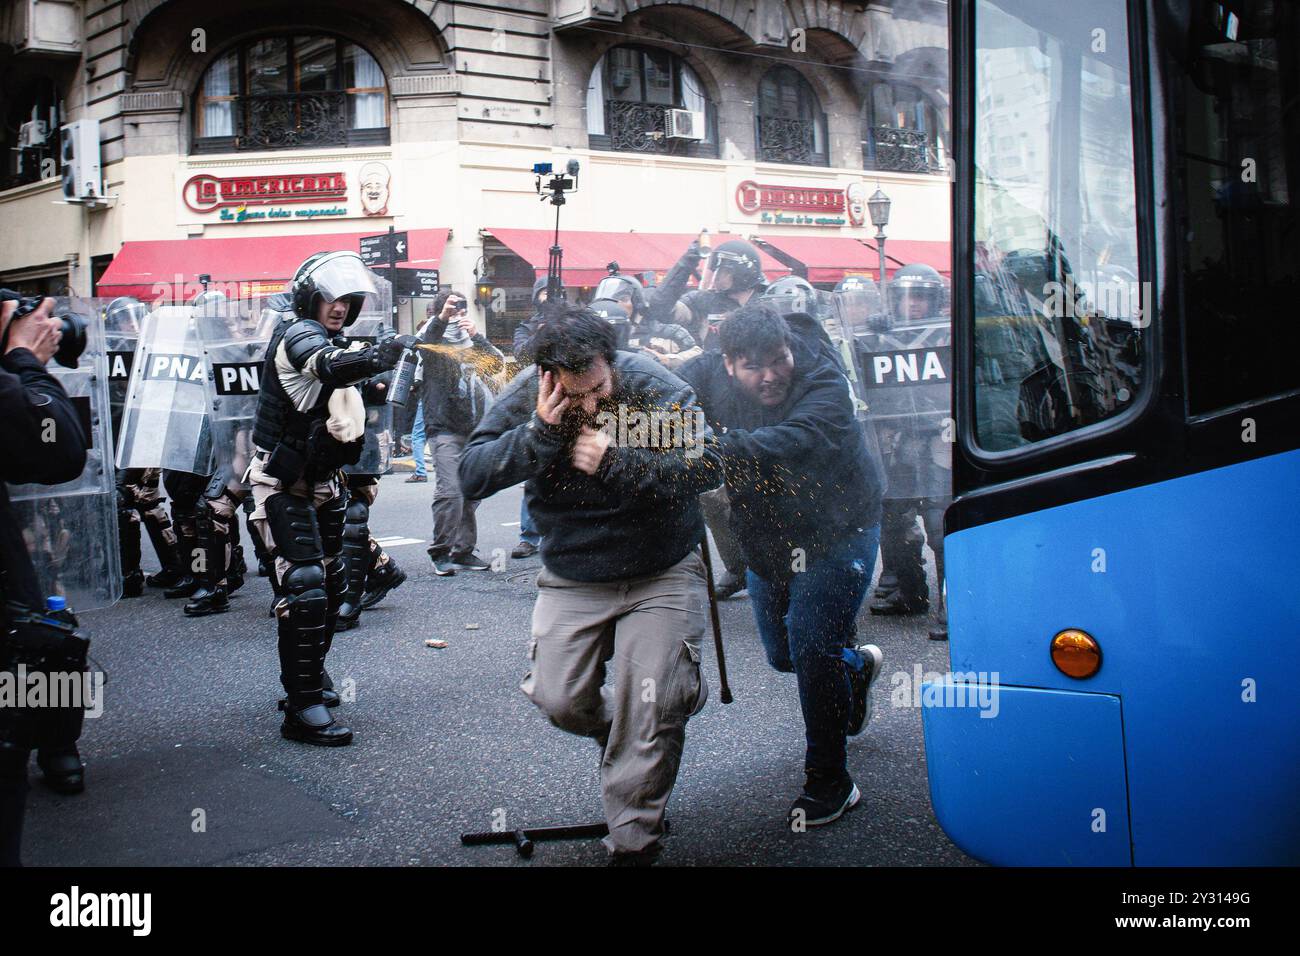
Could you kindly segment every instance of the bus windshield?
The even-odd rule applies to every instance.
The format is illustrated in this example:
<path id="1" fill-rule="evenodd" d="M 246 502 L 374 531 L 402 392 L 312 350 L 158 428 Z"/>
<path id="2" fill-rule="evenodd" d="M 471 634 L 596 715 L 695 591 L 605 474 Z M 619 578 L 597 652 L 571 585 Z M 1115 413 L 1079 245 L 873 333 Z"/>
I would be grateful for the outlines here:
<path id="1" fill-rule="evenodd" d="M 976 443 L 986 451 L 1007 451 L 1092 425 L 1129 408 L 1136 397 L 1143 366 L 1143 336 L 1150 323 L 1150 295 L 1139 271 L 1128 33 L 1124 0 L 1096 0 L 1087 4 L 1045 4 L 1038 0 L 978 0 L 975 17 L 974 124 L 975 353 Z"/>

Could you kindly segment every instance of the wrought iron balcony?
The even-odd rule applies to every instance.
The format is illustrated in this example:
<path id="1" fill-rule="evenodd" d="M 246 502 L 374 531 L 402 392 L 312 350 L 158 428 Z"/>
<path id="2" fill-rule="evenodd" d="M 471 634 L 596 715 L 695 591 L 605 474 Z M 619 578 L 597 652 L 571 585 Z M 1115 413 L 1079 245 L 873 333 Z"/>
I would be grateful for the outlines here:
<path id="1" fill-rule="evenodd" d="M 868 139 L 863 144 L 863 161 L 866 168 L 886 171 L 923 173 L 942 172 L 944 168 L 939 159 L 937 148 L 925 131 L 885 126 L 868 127 Z"/>
<path id="2" fill-rule="evenodd" d="M 241 98 L 240 104 L 243 114 L 243 129 L 237 140 L 237 148 L 243 150 L 263 150 L 318 146 L 347 145 L 349 131 L 347 93 L 339 91 L 324 92 L 252 95 Z"/>
<path id="3" fill-rule="evenodd" d="M 609 100 L 606 104 L 606 130 L 610 140 L 610 148 L 617 151 L 667 152 L 672 144 L 665 136 L 665 107 L 633 101 Z"/>
<path id="4" fill-rule="evenodd" d="M 814 124 L 812 120 L 786 118 L 760 115 L 756 119 L 758 138 L 759 159 L 768 162 L 812 165 L 825 163 L 826 158 L 815 153 Z"/>

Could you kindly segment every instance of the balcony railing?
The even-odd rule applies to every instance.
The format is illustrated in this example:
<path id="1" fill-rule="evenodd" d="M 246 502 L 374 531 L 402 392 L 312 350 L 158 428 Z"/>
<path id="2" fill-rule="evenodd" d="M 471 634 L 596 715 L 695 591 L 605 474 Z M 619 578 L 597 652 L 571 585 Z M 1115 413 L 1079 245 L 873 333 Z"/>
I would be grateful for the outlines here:
<path id="1" fill-rule="evenodd" d="M 863 144 L 863 167 L 885 171 L 925 173 L 944 171 L 936 145 L 925 131 L 885 126 L 868 127 L 868 138 Z"/>
<path id="2" fill-rule="evenodd" d="M 825 157 L 815 153 L 815 123 L 811 120 L 766 116 L 757 116 L 759 160 L 768 162 L 811 165 L 825 163 Z"/>
<path id="3" fill-rule="evenodd" d="M 617 151 L 668 152 L 673 143 L 665 137 L 665 107 L 633 101 L 610 100 L 606 104 L 606 130 L 610 140 L 610 148 Z"/>
<path id="4" fill-rule="evenodd" d="M 244 122 L 243 129 L 237 140 L 236 148 L 243 150 L 262 150 L 318 146 L 347 145 L 349 132 L 347 93 L 339 91 L 324 92 L 250 95 L 240 99 Z"/>

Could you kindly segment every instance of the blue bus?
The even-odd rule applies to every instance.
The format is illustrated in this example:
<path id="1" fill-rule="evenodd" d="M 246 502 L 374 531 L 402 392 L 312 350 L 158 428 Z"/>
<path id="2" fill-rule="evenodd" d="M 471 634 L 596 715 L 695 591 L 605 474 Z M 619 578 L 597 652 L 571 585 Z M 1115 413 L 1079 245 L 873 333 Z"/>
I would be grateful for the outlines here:
<path id="1" fill-rule="evenodd" d="M 951 674 L 923 688 L 923 718 L 932 802 L 938 820 L 958 846 L 983 861 L 1011 865 L 1251 865 L 1300 863 L 1300 151 L 1300 4 L 1283 0 L 1094 0 L 1061 4 L 1032 0 L 966 0 L 951 3 L 954 179 L 954 499 L 945 516 Z"/>

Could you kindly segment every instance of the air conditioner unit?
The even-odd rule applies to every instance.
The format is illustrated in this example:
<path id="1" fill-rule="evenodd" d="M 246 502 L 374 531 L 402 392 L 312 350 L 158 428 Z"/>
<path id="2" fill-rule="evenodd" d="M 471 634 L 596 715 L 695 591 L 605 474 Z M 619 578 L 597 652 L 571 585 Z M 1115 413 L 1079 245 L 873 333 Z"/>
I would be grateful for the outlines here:
<path id="1" fill-rule="evenodd" d="M 19 148 L 32 148 L 43 146 L 48 138 L 49 133 L 48 124 L 43 120 L 33 120 L 21 124 L 19 132 L 17 144 Z"/>
<path id="2" fill-rule="evenodd" d="M 79 3 L 74 0 L 15 0 L 9 7 L 4 18 L 8 35 L 3 38 L 11 43 L 19 54 L 39 56 L 81 56 L 83 13 Z"/>
<path id="3" fill-rule="evenodd" d="M 705 117 L 703 112 L 699 112 L 680 109 L 667 109 L 665 120 L 665 137 L 670 138 L 699 141 L 705 139 Z"/>
<path id="4" fill-rule="evenodd" d="M 72 122 L 61 127 L 60 154 L 62 173 L 62 191 L 65 200 L 71 202 L 94 202 L 105 198 L 101 168 L 99 122 L 96 118 Z"/>

